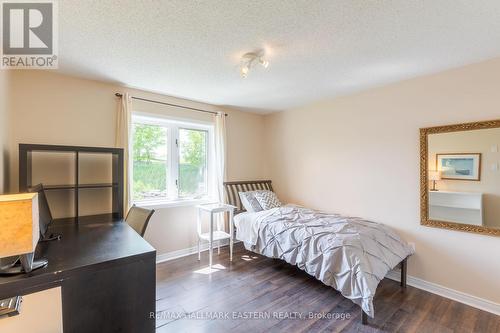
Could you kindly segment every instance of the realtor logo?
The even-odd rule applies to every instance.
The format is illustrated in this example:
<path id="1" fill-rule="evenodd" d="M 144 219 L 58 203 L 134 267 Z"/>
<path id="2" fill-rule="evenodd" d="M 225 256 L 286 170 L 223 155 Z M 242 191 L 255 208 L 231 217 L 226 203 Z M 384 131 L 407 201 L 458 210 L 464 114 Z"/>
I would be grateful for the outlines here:
<path id="1" fill-rule="evenodd" d="M 2 38 L 2 50 L 1 69 L 53 69 L 58 67 L 57 46 L 57 4 L 54 0 L 28 1 L 3 0 L 2 3 L 2 30 L 1 34 Z"/>

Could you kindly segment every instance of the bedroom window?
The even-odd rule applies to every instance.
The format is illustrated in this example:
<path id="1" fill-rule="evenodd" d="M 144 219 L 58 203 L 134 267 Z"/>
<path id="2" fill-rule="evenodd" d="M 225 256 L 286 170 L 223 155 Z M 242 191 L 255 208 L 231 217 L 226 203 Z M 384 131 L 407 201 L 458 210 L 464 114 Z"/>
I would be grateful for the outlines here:
<path id="1" fill-rule="evenodd" d="M 213 126 L 205 123 L 173 120 L 157 117 L 134 115 L 132 120 L 131 153 L 131 187 L 132 201 L 136 203 L 147 204 L 176 202 L 203 199 L 207 199 L 211 196 L 213 178 L 210 164 L 212 151 L 211 145 L 213 141 Z"/>

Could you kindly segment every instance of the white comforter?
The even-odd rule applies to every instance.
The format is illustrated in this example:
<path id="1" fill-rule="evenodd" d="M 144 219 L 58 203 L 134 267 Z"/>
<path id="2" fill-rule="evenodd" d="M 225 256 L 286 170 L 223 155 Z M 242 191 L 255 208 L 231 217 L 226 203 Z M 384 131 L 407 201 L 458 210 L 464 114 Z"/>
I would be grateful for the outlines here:
<path id="1" fill-rule="evenodd" d="M 292 205 L 281 207 L 255 213 L 241 213 L 234 218 L 237 229 L 237 239 L 243 241 L 247 249 L 273 258 L 279 258 L 297 266 L 304 271 L 337 290 L 344 296 L 360 306 L 369 316 L 374 317 L 373 299 L 378 285 L 388 272 L 405 258 L 413 253 L 412 248 L 390 229 L 381 224 L 357 218 L 319 212 L 309 209 Z"/>

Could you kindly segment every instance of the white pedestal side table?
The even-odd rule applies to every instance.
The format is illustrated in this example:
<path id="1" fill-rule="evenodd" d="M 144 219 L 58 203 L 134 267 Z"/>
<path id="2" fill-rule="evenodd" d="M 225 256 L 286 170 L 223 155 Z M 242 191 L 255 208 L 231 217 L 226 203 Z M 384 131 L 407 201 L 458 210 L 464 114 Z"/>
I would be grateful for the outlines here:
<path id="1" fill-rule="evenodd" d="M 198 260 L 200 260 L 200 241 L 204 240 L 209 242 L 209 267 L 211 270 L 212 266 L 213 242 L 218 241 L 218 252 L 220 255 L 220 242 L 225 239 L 229 239 L 230 257 L 230 261 L 232 261 L 233 253 L 234 232 L 233 221 L 234 211 L 236 207 L 231 205 L 219 203 L 212 203 L 210 204 L 206 204 L 198 205 L 197 231 L 198 235 Z M 229 233 L 219 229 L 221 229 L 219 223 L 217 226 L 217 230 L 214 230 L 215 214 L 224 214 L 225 212 L 229 212 Z M 202 233 L 202 212 L 206 212 L 210 214 L 209 233 Z"/>

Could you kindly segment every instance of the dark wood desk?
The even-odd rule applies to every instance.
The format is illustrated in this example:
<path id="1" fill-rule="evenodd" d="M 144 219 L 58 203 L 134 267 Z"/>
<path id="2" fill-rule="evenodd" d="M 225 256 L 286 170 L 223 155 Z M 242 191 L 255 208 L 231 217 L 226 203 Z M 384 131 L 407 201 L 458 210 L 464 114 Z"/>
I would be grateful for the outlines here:
<path id="1" fill-rule="evenodd" d="M 49 263 L 47 267 L 28 274 L 9 277 L 0 277 L 0 299 L 26 294 L 61 286 L 63 313 L 63 327 L 65 332 L 154 332 L 155 320 L 149 315 L 155 311 L 156 250 L 125 223 L 113 221 L 110 216 L 81 218 L 78 225 L 70 220 L 56 220 L 50 228 L 48 232 L 62 234 L 62 240 L 38 244 L 36 256 L 48 259 Z"/>

